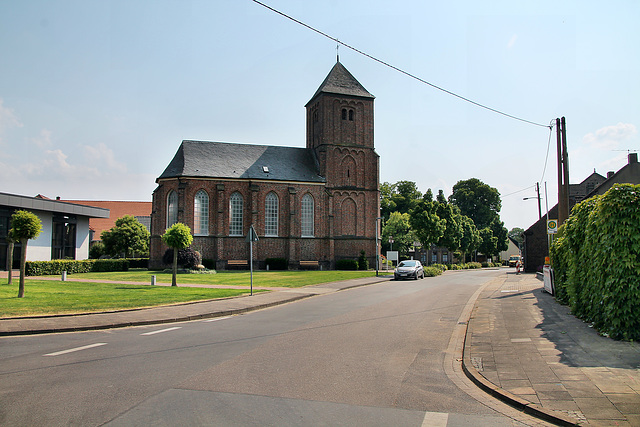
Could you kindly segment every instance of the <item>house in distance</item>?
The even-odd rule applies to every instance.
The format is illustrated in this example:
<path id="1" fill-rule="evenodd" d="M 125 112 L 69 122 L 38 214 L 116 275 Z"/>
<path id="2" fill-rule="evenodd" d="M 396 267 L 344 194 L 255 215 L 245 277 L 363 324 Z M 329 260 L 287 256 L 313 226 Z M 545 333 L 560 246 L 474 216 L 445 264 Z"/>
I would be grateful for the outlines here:
<path id="1" fill-rule="evenodd" d="M 153 194 L 153 207 L 151 220 L 150 267 L 161 267 L 163 254 L 167 248 L 160 239 L 166 229 L 176 222 L 182 222 L 190 227 L 194 236 L 192 248 L 199 251 L 204 259 L 214 260 L 217 270 L 248 261 L 249 246 L 245 238 L 252 224 L 260 239 L 253 247 L 254 265 L 264 269 L 268 258 L 287 258 L 290 269 L 313 264 L 325 269 L 334 268 L 338 259 L 357 259 L 363 250 L 371 265 L 376 259 L 376 230 L 379 213 L 379 157 L 374 148 L 374 98 L 338 60 L 306 106 L 306 148 L 272 146 L 186 140 L 182 142 L 171 162 L 156 181 L 158 185 Z"/>

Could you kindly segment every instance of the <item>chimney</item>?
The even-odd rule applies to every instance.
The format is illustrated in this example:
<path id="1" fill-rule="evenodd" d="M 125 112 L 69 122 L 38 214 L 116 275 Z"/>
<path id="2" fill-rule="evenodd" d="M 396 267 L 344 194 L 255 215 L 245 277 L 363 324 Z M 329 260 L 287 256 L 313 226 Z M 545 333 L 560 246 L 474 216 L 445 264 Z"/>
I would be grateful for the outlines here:
<path id="1" fill-rule="evenodd" d="M 636 153 L 629 153 L 628 158 L 628 163 L 630 164 L 634 163 L 638 163 L 638 154 Z"/>
<path id="2" fill-rule="evenodd" d="M 61 200 L 61 197 L 60 196 L 56 196 L 56 200 L 59 200 L 57 201 Z"/>
<path id="3" fill-rule="evenodd" d="M 614 176 L 615 174 L 616 173 L 612 171 L 608 171 L 610 172 L 607 172 L 607 179 L 608 179 Z"/>

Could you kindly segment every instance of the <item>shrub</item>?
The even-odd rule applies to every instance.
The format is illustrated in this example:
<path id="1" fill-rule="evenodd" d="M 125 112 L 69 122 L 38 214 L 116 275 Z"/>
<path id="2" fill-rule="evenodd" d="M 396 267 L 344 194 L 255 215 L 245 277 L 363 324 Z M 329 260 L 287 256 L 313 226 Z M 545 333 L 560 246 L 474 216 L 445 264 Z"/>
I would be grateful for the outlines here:
<path id="1" fill-rule="evenodd" d="M 129 268 L 129 261 L 125 259 L 106 259 L 102 260 L 63 260 L 41 261 L 28 261 L 26 264 L 26 276 L 60 275 L 65 270 L 68 274 L 92 272 L 117 271 L 127 271 Z"/>
<path id="2" fill-rule="evenodd" d="M 358 259 L 358 270 L 368 270 L 369 268 L 369 263 L 364 250 L 361 250 L 360 255 Z"/>
<path id="3" fill-rule="evenodd" d="M 442 274 L 442 270 L 438 267 L 434 267 L 433 265 L 428 267 L 423 267 L 425 277 L 434 277 Z"/>
<path id="4" fill-rule="evenodd" d="M 336 270 L 358 270 L 358 262 L 357 260 L 349 259 L 342 259 L 336 261 Z"/>
<path id="5" fill-rule="evenodd" d="M 149 258 L 128 258 L 129 264 L 129 268 L 148 268 Z"/>
<path id="6" fill-rule="evenodd" d="M 103 243 L 99 241 L 91 245 L 89 251 L 89 258 L 92 259 L 97 259 L 104 255 L 105 253 L 105 247 Z"/>
<path id="7" fill-rule="evenodd" d="M 284 258 L 266 258 L 265 260 L 265 264 L 269 266 L 269 270 L 288 270 L 288 259 Z"/>
<path id="8" fill-rule="evenodd" d="M 214 270 L 216 266 L 216 262 L 214 261 L 216 260 L 203 258 L 202 261 L 202 265 L 209 270 Z"/>
<path id="9" fill-rule="evenodd" d="M 435 263 L 430 266 L 438 269 L 442 272 L 447 270 L 447 266 L 443 264 L 439 264 Z"/>
<path id="10" fill-rule="evenodd" d="M 202 264 L 202 259 L 200 253 L 196 251 L 191 248 L 186 248 L 178 250 L 178 265 L 184 268 L 189 269 L 193 269 Z M 162 260 L 163 264 L 168 265 L 172 265 L 173 259 L 174 249 L 170 248 L 165 251 Z"/>
<path id="11" fill-rule="evenodd" d="M 468 269 L 479 269 L 483 266 L 478 262 L 468 262 L 470 263 L 463 264 L 463 268 Z"/>

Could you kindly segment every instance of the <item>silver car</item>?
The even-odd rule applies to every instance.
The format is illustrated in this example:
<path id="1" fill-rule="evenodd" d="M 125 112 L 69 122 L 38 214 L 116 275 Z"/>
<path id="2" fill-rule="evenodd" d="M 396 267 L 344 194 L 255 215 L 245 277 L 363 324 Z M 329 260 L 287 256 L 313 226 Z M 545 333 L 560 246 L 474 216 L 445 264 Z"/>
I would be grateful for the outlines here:
<path id="1" fill-rule="evenodd" d="M 394 272 L 394 279 L 397 280 L 401 279 L 412 278 L 416 280 L 424 278 L 424 272 L 422 264 L 417 260 L 406 260 L 400 262 L 396 268 Z"/>

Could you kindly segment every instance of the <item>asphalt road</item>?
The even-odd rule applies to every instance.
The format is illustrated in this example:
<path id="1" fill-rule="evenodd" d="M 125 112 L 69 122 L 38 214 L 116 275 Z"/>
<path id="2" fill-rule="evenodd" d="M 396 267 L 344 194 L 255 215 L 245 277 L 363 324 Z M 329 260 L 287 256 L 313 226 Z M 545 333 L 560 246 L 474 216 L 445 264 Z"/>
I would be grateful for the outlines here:
<path id="1" fill-rule="evenodd" d="M 509 417 L 461 390 L 444 368 L 453 331 L 468 300 L 481 285 L 501 273 L 487 270 L 462 272 L 416 281 L 390 282 L 333 293 L 243 315 L 202 321 L 93 332 L 0 338 L 0 426 L 108 425 L 112 426 L 161 425 L 243 425 L 483 426 L 503 426 L 520 425 Z"/>

